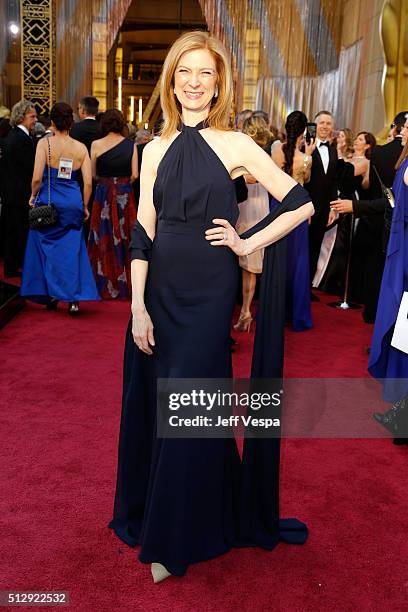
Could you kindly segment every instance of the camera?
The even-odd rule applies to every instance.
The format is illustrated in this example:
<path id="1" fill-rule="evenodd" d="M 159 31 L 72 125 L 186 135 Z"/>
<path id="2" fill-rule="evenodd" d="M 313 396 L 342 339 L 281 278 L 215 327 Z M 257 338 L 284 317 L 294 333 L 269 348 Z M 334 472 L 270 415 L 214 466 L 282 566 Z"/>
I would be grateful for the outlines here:
<path id="1" fill-rule="evenodd" d="M 316 136 L 317 124 L 313 122 L 309 122 L 307 123 L 306 132 L 306 140 L 307 144 L 310 144 L 311 140 L 315 140 Z"/>

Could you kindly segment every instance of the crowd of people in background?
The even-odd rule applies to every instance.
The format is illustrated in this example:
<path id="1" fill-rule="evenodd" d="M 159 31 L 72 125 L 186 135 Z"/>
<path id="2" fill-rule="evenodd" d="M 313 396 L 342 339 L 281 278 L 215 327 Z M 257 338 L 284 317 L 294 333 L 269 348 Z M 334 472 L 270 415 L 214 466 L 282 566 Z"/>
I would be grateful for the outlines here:
<path id="1" fill-rule="evenodd" d="M 396 164 L 403 147 L 402 141 L 407 112 L 398 113 L 390 130 L 386 146 L 377 146 L 374 135 L 363 130 L 354 136 L 348 127 L 335 130 L 335 119 L 328 110 L 319 111 L 314 118 L 315 131 L 310 134 L 307 116 L 299 110 L 289 114 L 283 130 L 271 125 L 267 112 L 246 109 L 236 114 L 234 128 L 247 134 L 285 171 L 308 189 L 316 210 L 307 227 L 300 227 L 288 237 L 288 285 L 287 289 L 288 315 L 294 329 L 301 331 L 312 327 L 310 300 L 320 299 L 309 290 L 312 286 L 340 296 L 345 292 L 345 269 L 351 247 L 351 258 L 347 291 L 350 299 L 364 305 L 364 321 L 374 323 L 385 255 L 384 242 L 384 205 L 371 202 L 383 198 L 382 182 L 388 187 L 392 186 Z M 84 202 L 85 220 L 83 231 L 99 295 L 104 299 L 129 297 L 129 253 L 130 232 L 136 218 L 139 193 L 139 175 L 144 145 L 160 133 L 160 123 L 151 131 L 127 123 L 120 111 L 113 109 L 100 113 L 98 99 L 87 95 L 79 101 L 76 116 L 70 108 L 63 139 L 82 142 L 91 161 L 91 186 L 84 184 L 84 168 L 78 168 L 78 181 Z M 24 100 L 14 106 L 10 117 L 0 120 L 0 193 L 2 208 L 2 234 L 5 277 L 14 277 L 22 273 L 28 234 L 28 206 L 32 192 L 31 187 L 35 162 L 44 148 L 37 145 L 44 139 L 57 143 L 49 138 L 59 134 L 51 115 L 37 117 L 35 105 Z M 260 220 L 278 203 L 249 175 L 245 175 L 245 186 L 237 184 L 237 196 L 240 203 L 239 231 L 243 232 Z M 236 330 L 249 330 L 252 319 L 251 306 L 255 292 L 257 275 L 262 271 L 262 252 L 240 258 L 243 296 L 241 313 Z M 350 247 L 350 224 L 354 238 Z"/>
<path id="2" fill-rule="evenodd" d="M 288 318 L 295 330 L 301 331 L 312 328 L 310 302 L 319 299 L 309 288 L 317 288 L 340 297 L 347 295 L 348 299 L 363 305 L 363 318 L 368 323 L 374 323 L 385 257 L 385 217 L 389 212 L 383 193 L 383 187 L 392 188 L 397 162 L 403 150 L 407 112 L 397 113 L 384 146 L 378 145 L 372 132 L 361 131 L 355 135 L 346 126 L 335 130 L 335 119 L 328 110 L 319 111 L 310 123 L 300 110 L 289 113 L 283 131 L 271 125 L 265 112 L 246 109 L 236 115 L 235 128 L 251 135 L 258 144 L 271 155 L 276 163 L 309 191 L 316 211 L 309 223 L 309 227 L 299 227 L 287 237 L 287 298 Z M 251 320 L 249 308 L 254 291 L 255 273 L 261 271 L 259 265 L 249 270 L 247 261 L 243 261 L 243 304 L 238 329 L 247 329 Z M 246 227 L 249 209 L 251 223 L 264 215 L 264 199 L 249 194 L 248 200 L 240 205 L 241 215 L 237 225 Z M 308 129 L 314 122 L 316 133 L 309 134 Z M 280 204 L 269 197 L 269 207 Z M 247 175 L 246 180 L 253 190 L 252 177 Z"/>
<path id="3" fill-rule="evenodd" d="M 23 99 L 12 108 L 11 115 L 0 120 L 0 154 L 1 250 L 4 257 L 4 277 L 22 276 L 21 295 L 45 305 L 50 310 L 56 309 L 59 301 L 67 302 L 69 314 L 78 314 L 80 300 L 129 298 L 131 294 L 129 253 L 132 229 L 135 223 L 140 190 L 139 177 L 144 146 L 160 134 L 160 121 L 151 132 L 127 123 L 121 111 L 112 108 L 100 114 L 98 100 L 90 95 L 79 100 L 76 117 L 71 106 L 62 102 L 55 104 L 48 116 L 37 117 L 35 104 Z M 335 119 L 328 110 L 320 110 L 310 123 L 302 111 L 290 112 L 282 130 L 272 125 L 266 112 L 246 109 L 236 115 L 233 128 L 250 136 L 278 166 L 309 191 L 315 210 L 313 216 L 294 230 L 287 238 L 287 318 L 295 331 L 304 331 L 313 327 L 310 302 L 319 299 L 312 287 L 363 304 L 363 320 L 368 323 L 375 323 L 391 225 L 392 211 L 388 189 L 392 188 L 397 170 L 407 157 L 408 111 L 397 113 L 384 145 L 378 145 L 373 134 L 363 130 L 354 135 L 349 127 L 336 128 Z M 234 181 L 240 210 L 236 231 L 243 233 L 260 221 L 279 204 L 253 176 L 247 174 Z M 253 301 L 263 264 L 263 251 L 238 258 L 242 273 L 242 306 L 235 330 L 249 332 L 253 316 Z M 57 222 L 41 231 L 29 228 L 29 208 L 51 203 L 57 212 Z M 381 422 L 384 417 L 394 424 L 405 403 L 396 411 L 375 417 Z M 376 371 L 381 350 L 378 346 L 370 368 Z"/>
<path id="4" fill-rule="evenodd" d="M 1 221 L 2 249 L 4 257 L 4 275 L 10 279 L 22 275 L 22 295 L 46 304 L 52 310 L 60 300 L 68 302 L 70 315 L 80 312 L 78 303 L 85 294 L 78 290 L 68 293 L 55 286 L 56 278 L 49 278 L 50 268 L 55 272 L 55 262 L 51 267 L 50 254 L 41 253 L 41 266 L 31 266 L 39 252 L 38 247 L 32 250 L 32 238 L 39 233 L 29 230 L 28 213 L 29 205 L 44 204 L 47 195 L 40 185 L 48 187 L 47 169 L 48 161 L 44 156 L 43 141 L 49 143 L 52 154 L 51 201 L 55 206 L 56 191 L 61 187 L 67 197 L 69 188 L 78 184 L 83 205 L 81 232 L 86 242 L 89 257 L 99 296 L 106 299 L 119 297 L 126 298 L 130 297 L 129 252 L 130 231 L 136 219 L 139 190 L 139 174 L 143 147 L 155 136 L 147 129 L 136 130 L 134 125 L 126 123 L 122 113 L 114 108 L 99 114 L 99 101 L 94 96 L 86 96 L 79 101 L 76 118 L 71 107 L 58 102 L 47 116 L 37 117 L 35 106 L 29 101 L 23 100 L 14 106 L 10 117 L 0 120 L 0 193 L 2 209 Z M 61 155 L 65 158 L 74 156 L 75 141 L 84 145 L 83 165 L 74 164 L 70 178 L 59 176 L 58 165 Z M 56 266 L 60 271 L 60 285 L 66 286 L 66 278 L 73 270 L 69 271 L 66 259 L 64 266 Z M 54 231 L 53 238 L 61 248 L 55 247 L 52 252 L 62 251 L 62 234 Z M 36 281 L 42 269 L 41 287 L 32 287 L 31 278 L 35 269 Z M 35 168 L 39 168 L 43 161 L 41 181 L 37 173 L 36 193 L 33 193 Z M 54 157 L 54 151 L 61 140 L 63 144 L 60 157 Z M 58 129 L 55 119 L 64 116 L 64 129 Z M 80 283 L 78 260 L 74 266 L 77 270 L 76 281 Z M 59 214 L 58 227 L 64 218 L 64 214 Z M 47 232 L 50 241 L 50 230 L 42 231 L 43 238 Z M 24 265 L 24 255 L 31 265 Z M 27 243 L 30 247 L 27 255 Z"/>
<path id="5" fill-rule="evenodd" d="M 335 119 L 328 110 L 319 111 L 314 118 L 315 131 L 310 134 L 307 116 L 299 110 L 290 113 L 282 130 L 272 125 L 266 112 L 246 109 L 236 114 L 234 128 L 247 134 L 285 171 L 308 189 L 316 210 L 307 227 L 300 227 L 288 237 L 288 317 L 296 331 L 312 328 L 310 301 L 320 299 L 309 290 L 312 286 L 341 297 L 346 289 L 349 299 L 364 305 L 364 321 L 374 323 L 385 257 L 384 240 L 384 205 L 371 202 L 384 197 L 381 182 L 392 188 L 396 164 L 403 147 L 402 141 L 407 112 L 399 113 L 390 129 L 385 146 L 378 146 L 373 134 L 363 131 L 354 136 L 348 127 L 335 130 Z M 129 297 L 129 253 L 130 232 L 136 218 L 139 193 L 139 175 L 144 145 L 160 133 L 160 121 L 151 132 L 126 122 L 121 112 L 113 108 L 100 114 L 98 99 L 88 95 L 79 101 L 76 114 L 69 110 L 69 126 L 64 132 L 64 138 L 79 141 L 85 146 L 91 162 L 92 181 L 88 198 L 81 169 L 77 178 L 84 199 L 88 200 L 83 230 L 99 295 L 104 299 Z M 14 277 L 22 273 L 28 234 L 28 203 L 30 199 L 36 152 L 42 139 L 49 139 L 58 132 L 51 116 L 38 116 L 34 104 L 24 100 L 15 105 L 10 117 L 0 120 L 0 195 L 2 207 L 2 235 L 5 277 Z M 239 231 L 243 232 L 260 220 L 278 203 L 249 175 L 245 175 L 245 186 L 237 183 L 237 196 L 240 203 Z M 257 275 L 262 271 L 262 251 L 241 259 L 243 300 L 240 317 L 236 325 L 236 330 L 249 330 L 252 319 L 251 306 L 255 292 Z M 351 248 L 347 289 L 345 270 Z M 350 246 L 351 222 L 353 238 Z"/>

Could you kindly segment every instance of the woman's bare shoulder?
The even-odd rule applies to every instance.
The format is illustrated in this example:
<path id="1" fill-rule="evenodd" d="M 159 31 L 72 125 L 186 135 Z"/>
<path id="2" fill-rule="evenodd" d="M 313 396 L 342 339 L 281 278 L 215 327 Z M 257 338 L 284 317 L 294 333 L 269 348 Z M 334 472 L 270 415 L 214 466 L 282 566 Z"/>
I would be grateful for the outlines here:
<path id="1" fill-rule="evenodd" d="M 254 143 L 251 137 L 239 131 L 229 130 L 217 130 L 216 132 L 223 138 L 229 142 L 229 143 L 239 147 L 243 147 L 249 143 Z"/>
<path id="2" fill-rule="evenodd" d="M 78 141 L 74 139 L 72 139 L 73 145 L 78 153 L 81 155 L 83 155 L 87 153 L 88 152 L 87 147 L 83 143 Z"/>
<path id="3" fill-rule="evenodd" d="M 44 149 L 48 147 L 48 143 L 47 142 L 48 138 L 47 137 L 43 137 L 39 139 L 37 143 L 36 150 L 40 150 Z"/>
<path id="4" fill-rule="evenodd" d="M 105 137 L 101 137 L 103 138 L 96 139 L 93 141 L 91 147 L 97 149 L 104 145 L 105 141 Z"/>
<path id="5" fill-rule="evenodd" d="M 164 155 L 167 150 L 172 143 L 178 136 L 180 132 L 176 132 L 175 134 L 171 136 L 166 138 L 160 137 L 155 137 L 154 139 L 147 143 L 143 150 L 143 159 L 146 159 L 152 167 L 156 169 L 161 159 Z"/>
<path id="6" fill-rule="evenodd" d="M 229 155 L 234 159 L 244 159 L 248 153 L 250 151 L 256 154 L 256 149 L 260 148 L 256 145 L 251 137 L 241 132 L 230 130 L 213 130 L 215 143 L 217 139 L 221 146 L 229 151 Z"/>
<path id="7" fill-rule="evenodd" d="M 164 141 L 161 137 L 155 137 L 150 141 L 146 144 L 143 150 L 143 154 L 148 153 L 148 155 L 152 155 L 154 156 L 156 151 L 159 151 L 163 147 Z"/>

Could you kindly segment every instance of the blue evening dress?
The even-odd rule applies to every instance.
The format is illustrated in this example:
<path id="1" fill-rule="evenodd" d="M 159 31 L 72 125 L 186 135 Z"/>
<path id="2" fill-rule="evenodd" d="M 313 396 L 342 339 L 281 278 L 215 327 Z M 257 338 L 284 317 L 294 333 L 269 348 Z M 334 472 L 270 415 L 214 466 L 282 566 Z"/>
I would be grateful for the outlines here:
<path id="1" fill-rule="evenodd" d="M 70 179 L 58 178 L 58 169 L 50 167 L 51 201 L 58 211 L 58 221 L 56 225 L 38 229 L 30 229 L 26 248 L 20 294 L 38 303 L 46 303 L 50 298 L 70 302 L 100 299 L 87 252 L 83 232 L 83 201 L 78 181 L 78 171 L 73 171 Z M 48 170 L 46 166 L 44 173 L 37 204 L 48 203 Z"/>
<path id="2" fill-rule="evenodd" d="M 408 187 L 404 182 L 404 174 L 408 166 L 408 159 L 402 163 L 395 177 L 393 185 L 393 191 L 395 198 L 395 204 L 382 281 L 376 316 L 368 369 L 372 376 L 380 380 L 383 385 L 383 395 L 385 400 L 394 403 L 404 398 L 408 393 L 408 354 L 390 345 L 403 293 L 408 291 Z"/>

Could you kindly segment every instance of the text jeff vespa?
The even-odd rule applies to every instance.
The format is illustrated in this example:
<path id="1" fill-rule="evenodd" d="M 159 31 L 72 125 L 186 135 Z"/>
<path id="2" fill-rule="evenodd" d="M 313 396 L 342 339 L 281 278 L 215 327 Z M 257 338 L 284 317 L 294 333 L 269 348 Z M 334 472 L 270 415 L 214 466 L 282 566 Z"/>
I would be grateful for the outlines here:
<path id="1" fill-rule="evenodd" d="M 233 407 L 245 407 L 252 410 L 258 410 L 264 407 L 279 407 L 281 400 L 280 393 L 223 393 L 219 391 L 215 393 L 194 390 L 189 393 L 170 393 L 169 398 L 169 409 L 173 411 L 193 406 L 202 408 L 208 411 L 218 408 Z M 280 427 L 280 418 L 256 418 L 250 414 L 246 416 L 242 415 L 218 416 L 214 418 L 209 416 L 197 415 L 193 417 L 182 417 L 178 415 L 170 415 L 168 424 L 173 427 L 237 427 L 240 423 L 246 427 L 250 426 L 262 428 Z"/>

